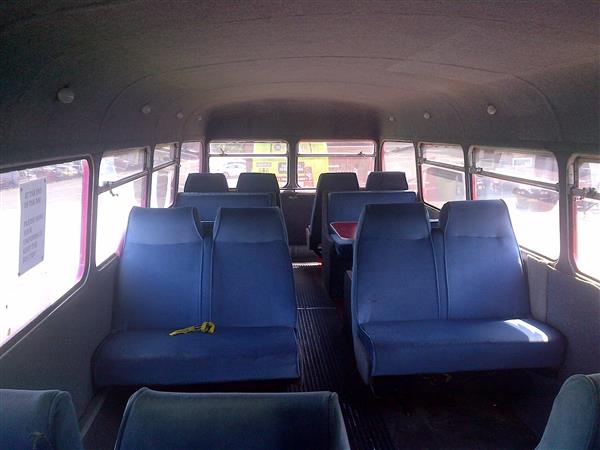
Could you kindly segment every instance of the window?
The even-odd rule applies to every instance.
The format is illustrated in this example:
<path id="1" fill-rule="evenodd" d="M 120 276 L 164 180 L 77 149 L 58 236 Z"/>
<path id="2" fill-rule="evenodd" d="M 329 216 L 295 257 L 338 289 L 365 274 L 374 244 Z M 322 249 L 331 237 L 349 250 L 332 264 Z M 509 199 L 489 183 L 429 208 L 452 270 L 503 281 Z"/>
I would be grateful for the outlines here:
<path id="1" fill-rule="evenodd" d="M 353 172 L 357 174 L 360 186 L 365 186 L 368 173 L 374 170 L 375 158 L 375 143 L 370 141 L 346 140 L 348 141 L 300 141 L 298 148 L 297 184 L 301 188 L 315 188 L 320 174 L 328 172 Z"/>
<path id="2" fill-rule="evenodd" d="M 508 207 L 517 239 L 521 246 L 551 259 L 558 259 L 560 249 L 558 175 L 558 167 L 554 154 L 544 151 L 475 147 L 472 152 L 473 192 L 473 199 L 503 199 Z"/>
<path id="3" fill-rule="evenodd" d="M 202 142 L 186 142 L 181 145 L 179 176 L 178 187 L 178 192 L 183 192 L 185 183 L 189 174 L 192 173 L 197 173 L 201 171 L 202 151 Z"/>
<path id="4" fill-rule="evenodd" d="M 600 228 L 600 160 L 588 158 L 578 158 L 575 162 L 574 173 L 575 177 L 573 193 L 574 219 L 574 255 L 576 264 L 579 271 L 600 281 Z"/>
<path id="5" fill-rule="evenodd" d="M 407 179 L 409 189 L 416 192 L 417 190 L 416 162 L 414 145 L 410 142 L 404 142 L 386 141 L 383 145 L 383 154 L 382 165 L 383 171 L 400 171 L 405 172 Z"/>
<path id="6" fill-rule="evenodd" d="M 466 200 L 464 159 L 462 147 L 458 145 L 430 144 L 422 144 L 420 147 L 421 162 L 420 167 L 422 178 L 423 200 L 434 207 L 441 208 L 447 201 Z"/>
<path id="7" fill-rule="evenodd" d="M 175 178 L 176 160 L 175 158 L 177 149 L 176 144 L 156 144 L 153 153 L 152 186 L 151 184 L 150 206 L 162 208 L 172 206 L 175 194 Z"/>
<path id="8" fill-rule="evenodd" d="M 100 264 L 109 258 L 118 248 L 126 228 L 130 210 L 134 206 L 146 206 L 147 176 L 146 162 L 147 149 L 143 148 L 107 152 L 103 157 L 100 166 L 97 220 L 96 247 L 96 265 Z"/>
<path id="9" fill-rule="evenodd" d="M 0 345 L 8 339 L 77 284 L 84 274 L 86 263 L 86 237 L 89 167 L 86 159 L 8 172 L 0 174 L 0 266 L 2 293 L 0 297 Z"/>
<path id="10" fill-rule="evenodd" d="M 259 172 L 276 174 L 280 187 L 286 186 L 288 179 L 288 143 L 280 141 L 212 141 L 209 146 L 209 173 L 223 173 L 227 179 L 230 188 L 236 187 L 239 175 L 244 172 Z"/>

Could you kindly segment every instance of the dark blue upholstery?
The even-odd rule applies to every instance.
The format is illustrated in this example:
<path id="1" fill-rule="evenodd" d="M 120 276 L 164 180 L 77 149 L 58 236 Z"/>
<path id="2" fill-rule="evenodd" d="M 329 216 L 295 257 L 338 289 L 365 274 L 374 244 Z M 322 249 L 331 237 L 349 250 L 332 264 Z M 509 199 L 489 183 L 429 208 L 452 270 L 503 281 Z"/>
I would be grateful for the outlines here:
<path id="1" fill-rule="evenodd" d="M 447 202 L 442 209 L 440 217 L 440 226 L 444 234 L 446 273 L 448 292 L 448 317 L 452 319 L 513 318 L 527 317 L 530 313 L 528 289 L 518 246 L 506 204 L 501 200 Z"/>
<path id="2" fill-rule="evenodd" d="M 233 192 L 223 193 L 190 193 L 186 192 L 177 194 L 175 202 L 175 206 L 180 207 L 193 207 L 197 209 L 199 217 L 203 221 L 212 222 L 216 219 L 219 208 L 223 207 L 230 208 L 265 207 L 275 206 L 274 199 L 271 193 L 237 193 Z"/>
<path id="3" fill-rule="evenodd" d="M 297 393 L 262 393 L 258 394 L 236 393 L 180 393 L 158 392 L 144 388 L 135 393 L 130 399 L 126 407 L 114 450 L 177 450 L 202 448 L 209 449 L 290 449 L 350 449 L 336 393 L 325 392 Z"/>
<path id="4" fill-rule="evenodd" d="M 361 217 L 354 249 L 354 267 L 352 277 L 352 321 L 354 349 L 359 370 L 366 383 L 371 377 L 423 373 L 544 367 L 558 367 L 563 360 L 565 345 L 563 336 L 550 326 L 530 318 L 526 282 L 519 256 L 519 251 L 504 203 L 495 201 L 451 202 L 442 209 L 441 229 L 431 230 L 424 206 L 420 204 L 390 205 L 368 205 Z"/>
<path id="5" fill-rule="evenodd" d="M 228 192 L 229 190 L 227 180 L 224 174 L 220 173 L 190 173 L 187 178 L 184 187 L 184 192 L 197 192 L 201 193 L 220 192 Z"/>
<path id="6" fill-rule="evenodd" d="M 319 177 L 312 211 L 310 224 L 308 230 L 308 245 L 310 249 L 316 252 L 320 252 L 322 232 L 323 203 L 326 201 L 328 193 L 342 191 L 359 191 L 359 185 L 357 177 L 355 173 L 349 173 L 342 172 L 338 173 L 322 173 Z"/>
<path id="7" fill-rule="evenodd" d="M 147 209 L 135 208 L 131 213 L 120 263 L 115 302 L 114 331 L 101 344 L 94 357 L 94 377 L 96 386 L 153 384 L 166 385 L 255 380 L 289 379 L 298 377 L 295 298 L 291 265 L 280 208 L 221 209 L 214 228 L 215 239 L 200 237 L 194 208 Z M 215 334 L 192 333 L 169 337 L 171 331 L 208 321 L 216 322 Z"/>
<path id="8" fill-rule="evenodd" d="M 574 449 L 583 450 L 600 450 L 600 373 L 591 375 L 575 375 L 566 380 L 554 402 L 549 419 L 541 440 L 536 450 Z"/>
<path id="9" fill-rule="evenodd" d="M 330 192 L 327 197 L 327 202 L 323 204 L 323 224 L 329 226 L 333 222 L 358 221 L 361 213 L 365 206 L 369 204 L 381 204 L 412 203 L 416 202 L 416 193 L 407 191 L 353 191 L 351 192 Z M 322 236 L 323 282 L 331 297 L 340 298 L 343 294 L 343 273 L 352 268 L 352 241 L 341 239 L 329 228 Z"/>
<path id="10" fill-rule="evenodd" d="M 281 206 L 280 195 L 280 190 L 278 181 L 276 175 L 271 173 L 249 173 L 241 173 L 238 179 L 236 188 L 238 192 L 253 193 L 272 193 L 276 206 Z"/>
<path id="11" fill-rule="evenodd" d="M 0 448 L 24 450 L 28 449 L 43 450 L 83 450 L 77 418 L 70 394 L 62 391 L 40 391 L 0 389 Z"/>
<path id="12" fill-rule="evenodd" d="M 405 172 L 397 171 L 389 171 L 385 172 L 371 172 L 368 176 L 365 189 L 369 191 L 405 190 L 408 190 L 408 185 Z"/>

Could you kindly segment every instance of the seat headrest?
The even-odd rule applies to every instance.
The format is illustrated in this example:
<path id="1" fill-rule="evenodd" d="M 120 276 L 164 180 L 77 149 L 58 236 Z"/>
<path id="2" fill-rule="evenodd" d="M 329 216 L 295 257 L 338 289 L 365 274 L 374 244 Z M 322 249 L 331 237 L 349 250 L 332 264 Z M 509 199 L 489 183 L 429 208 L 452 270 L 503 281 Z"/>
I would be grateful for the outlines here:
<path id="1" fill-rule="evenodd" d="M 408 185 L 405 172 L 397 171 L 390 171 L 386 172 L 373 172 L 369 173 L 366 183 L 366 190 L 373 190 L 377 191 L 384 190 L 408 190 Z"/>
<path id="2" fill-rule="evenodd" d="M 287 243 L 287 235 L 282 214 L 280 208 L 274 207 L 254 207 L 252 208 L 220 208 L 214 225 L 213 234 L 214 242 L 262 243 L 267 242 L 281 241 Z"/>
<path id="3" fill-rule="evenodd" d="M 246 172 L 239 175 L 237 186 L 237 190 L 241 192 L 270 192 L 279 191 L 279 186 L 276 175 L 272 173 L 258 173 Z"/>
<path id="4" fill-rule="evenodd" d="M 30 390 L 0 389 L 0 421 L 1 425 L 0 434 L 0 448 L 9 449 L 56 449 L 83 450 L 77 418 L 70 394 L 68 392 L 53 390 L 44 391 L 40 390 Z"/>
<path id="5" fill-rule="evenodd" d="M 184 192 L 228 192 L 229 189 L 226 177 L 223 173 L 190 173 L 185 181 Z"/>
<path id="6" fill-rule="evenodd" d="M 320 173 L 317 184 L 317 191 L 322 190 L 331 190 L 344 191 L 359 190 L 359 185 L 357 175 L 352 172 L 339 172 L 335 173 Z"/>
<path id="7" fill-rule="evenodd" d="M 199 242 L 202 242 L 200 222 L 195 209 L 190 207 L 160 208 L 149 208 L 133 207 L 130 213 L 125 240 L 125 246 L 129 243 L 152 245 L 168 245 Z"/>
<path id="8" fill-rule="evenodd" d="M 440 227 L 446 236 L 459 237 L 495 238 L 500 237 L 510 237 L 514 238 L 514 232 L 512 226 L 508 209 L 503 200 L 477 200 L 473 201 L 455 201 L 447 202 L 442 208 L 440 215 Z"/>
<path id="9" fill-rule="evenodd" d="M 370 204 L 366 205 L 359 221 L 357 236 L 358 240 L 365 238 L 369 239 L 373 238 L 390 239 L 416 240 L 429 237 L 431 231 L 428 213 L 426 207 L 421 203 L 401 203 L 397 204 Z"/>

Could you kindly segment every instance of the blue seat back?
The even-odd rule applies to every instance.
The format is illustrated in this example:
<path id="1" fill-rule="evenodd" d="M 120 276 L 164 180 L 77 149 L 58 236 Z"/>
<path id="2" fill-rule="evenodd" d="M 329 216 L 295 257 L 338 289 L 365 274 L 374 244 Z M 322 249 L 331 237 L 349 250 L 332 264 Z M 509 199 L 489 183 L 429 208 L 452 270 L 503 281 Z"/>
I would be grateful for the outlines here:
<path id="1" fill-rule="evenodd" d="M 53 390 L 43 391 L 0 389 L 0 448 L 5 449 L 68 450 L 83 450 L 77 418 L 70 394 L 66 392 Z"/>
<path id="2" fill-rule="evenodd" d="M 191 325 L 200 321 L 201 288 L 201 277 L 204 259 L 204 243 L 197 226 L 196 214 L 194 208 L 178 208 L 156 209 L 134 207 L 130 214 L 118 270 L 114 324 L 116 329 L 173 329 Z"/>
<path id="3" fill-rule="evenodd" d="M 280 190 L 278 181 L 276 175 L 272 173 L 241 173 L 238 179 L 236 188 L 238 192 L 253 193 L 272 193 L 276 206 L 280 206 Z"/>
<path id="4" fill-rule="evenodd" d="M 353 322 L 359 324 L 371 322 L 433 319 L 438 318 L 440 309 L 434 253 L 427 211 L 424 205 L 419 203 L 380 205 L 371 204 L 365 207 L 359 222 L 354 248 L 354 262 L 352 278 L 352 306 Z"/>
<path id="5" fill-rule="evenodd" d="M 336 393 L 326 392 L 294 393 L 184 393 L 158 392 L 143 388 L 131 397 L 126 407 L 114 450 L 152 450 L 201 448 L 212 449 L 235 449 L 239 448 L 268 450 L 273 449 L 350 449 Z"/>
<path id="6" fill-rule="evenodd" d="M 373 172 L 369 173 L 366 183 L 366 190 L 373 191 L 402 190 L 408 190 L 408 185 L 405 172 L 397 171 L 388 171 L 386 172 Z"/>
<path id="7" fill-rule="evenodd" d="M 236 193 L 232 192 L 224 193 L 186 193 L 178 193 L 176 197 L 175 206 L 181 207 L 184 206 L 196 208 L 199 216 L 202 221 L 215 221 L 219 208 L 224 207 L 230 208 L 261 207 L 268 207 L 274 205 L 274 200 L 272 194 L 268 193 Z"/>
<path id="8" fill-rule="evenodd" d="M 265 208 L 221 208 L 213 229 L 212 272 L 212 297 L 211 301 L 212 319 L 217 326 L 277 326 L 296 327 L 296 306 L 294 285 L 291 261 L 282 214 L 278 207 Z"/>
<path id="9" fill-rule="evenodd" d="M 341 221 L 358 221 L 362 211 L 367 204 L 383 204 L 412 203 L 416 202 L 416 193 L 409 191 L 356 191 L 352 192 L 332 192 L 328 194 L 328 200 L 326 208 L 327 226 L 332 222 Z"/>
<path id="10" fill-rule="evenodd" d="M 527 317 L 530 312 L 527 286 L 519 250 L 506 204 L 501 200 L 469 201 L 448 202 L 443 206 L 440 216 L 440 226 L 444 235 L 445 260 L 448 298 L 448 315 L 449 319 L 520 318 Z"/>
<path id="11" fill-rule="evenodd" d="M 226 177 L 223 173 L 190 173 L 187 178 L 184 187 L 184 192 L 228 192 L 229 189 Z"/>
<path id="12" fill-rule="evenodd" d="M 600 373 L 591 375 L 575 375 L 566 380 L 554 402 L 550 416 L 541 440 L 536 450 L 572 449 L 591 450 L 600 449 Z"/>
<path id="13" fill-rule="evenodd" d="M 316 190 L 315 199 L 313 205 L 311 217 L 309 239 L 309 248 L 316 251 L 321 243 L 322 229 L 323 204 L 326 200 L 329 192 L 350 191 L 359 191 L 359 185 L 357 177 L 355 173 L 349 173 L 341 172 L 339 173 L 322 173 L 319 177 Z"/>

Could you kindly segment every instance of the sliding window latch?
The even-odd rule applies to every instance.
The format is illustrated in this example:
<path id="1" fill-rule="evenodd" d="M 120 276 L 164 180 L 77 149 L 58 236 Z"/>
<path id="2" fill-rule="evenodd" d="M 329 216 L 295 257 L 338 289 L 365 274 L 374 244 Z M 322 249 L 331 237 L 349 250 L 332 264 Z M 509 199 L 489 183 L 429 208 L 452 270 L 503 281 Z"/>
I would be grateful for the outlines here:
<path id="1" fill-rule="evenodd" d="M 588 188 L 584 188 L 572 187 L 571 190 L 571 195 L 577 199 L 580 200 L 587 198 L 590 199 L 600 200 L 600 192 L 596 190 L 596 189 L 592 187 Z"/>
<path id="2" fill-rule="evenodd" d="M 108 192 L 110 193 L 112 197 L 118 197 L 119 194 L 113 192 L 113 187 L 114 183 L 109 181 L 108 181 L 104 183 L 104 186 L 108 188 Z"/>

